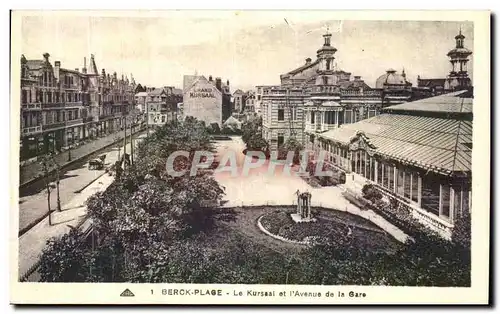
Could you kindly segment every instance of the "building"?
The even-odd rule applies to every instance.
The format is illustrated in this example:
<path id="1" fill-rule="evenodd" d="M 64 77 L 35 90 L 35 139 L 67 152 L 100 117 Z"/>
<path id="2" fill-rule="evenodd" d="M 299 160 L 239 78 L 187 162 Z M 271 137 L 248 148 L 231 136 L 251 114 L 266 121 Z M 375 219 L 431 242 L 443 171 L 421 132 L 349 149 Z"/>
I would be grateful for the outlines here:
<path id="1" fill-rule="evenodd" d="M 339 69 L 335 62 L 335 54 L 337 50 L 331 45 L 331 33 L 323 34 L 324 43 L 317 51 L 316 60 L 307 58 L 302 66 L 280 76 L 281 86 L 257 86 L 257 103 L 260 99 L 261 112 L 263 119 L 263 135 L 270 145 L 271 150 L 277 150 L 289 137 L 293 136 L 304 144 L 308 138 L 318 133 L 324 132 L 344 124 L 353 123 L 377 115 L 384 106 L 406 102 L 410 100 L 411 90 L 411 84 L 407 81 L 404 72 L 398 75 L 395 70 L 390 69 L 379 77 L 375 89 L 368 86 L 360 76 L 352 77 L 350 72 Z"/>
<path id="2" fill-rule="evenodd" d="M 253 114 L 257 111 L 255 111 L 255 106 L 256 96 L 254 91 L 249 91 L 245 94 L 247 95 L 245 99 L 244 108 L 243 106 L 245 114 L 246 113 Z"/>
<path id="3" fill-rule="evenodd" d="M 144 91 L 145 92 L 139 92 L 135 94 L 135 99 L 136 107 L 141 113 L 145 113 L 146 111 L 146 106 L 148 97 L 148 93 Z"/>
<path id="4" fill-rule="evenodd" d="M 210 75 L 208 80 L 205 76 L 184 75 L 182 109 L 184 118 L 190 116 L 194 117 L 204 122 L 209 125 L 217 122 L 219 129 L 231 114 L 231 94 L 228 81 L 223 85 L 221 78 L 212 79 Z"/>
<path id="5" fill-rule="evenodd" d="M 471 164 L 472 142 L 472 94 L 468 91 L 460 91 L 384 108 L 381 114 L 352 124 L 347 124 L 317 135 L 313 142 L 308 144 L 309 149 L 326 152 L 326 163 L 346 173 L 346 190 L 359 195 L 363 186 L 368 183 L 375 185 L 386 197 L 396 200 L 401 206 L 409 209 L 417 219 L 446 238 L 450 238 L 456 217 L 461 213 L 469 211 L 471 207 Z"/>
<path id="6" fill-rule="evenodd" d="M 50 55 L 46 52 L 41 60 L 29 60 L 22 54 L 21 59 L 21 140 L 20 157 L 22 161 L 50 152 L 59 152 L 88 139 L 105 134 L 104 130 L 110 132 L 120 128 L 123 118 L 129 111 L 134 102 L 133 91 L 135 87 L 135 83 L 123 78 L 118 80 L 116 73 L 111 77 L 105 74 L 99 75 L 93 55 L 91 55 L 89 69 L 85 58 L 82 70 L 63 68 L 60 61 L 55 61 L 53 66 L 49 60 Z"/>
<path id="7" fill-rule="evenodd" d="M 239 114 L 243 112 L 245 102 L 246 98 L 246 93 L 241 90 L 242 89 L 237 89 L 233 94 L 232 96 L 233 100 L 233 113 Z"/>
<path id="8" fill-rule="evenodd" d="M 447 53 L 451 67 L 450 72 L 446 78 L 422 78 L 418 75 L 417 82 L 417 87 L 414 92 L 415 94 L 434 95 L 439 95 L 459 90 L 467 90 L 472 89 L 472 82 L 468 73 L 468 68 L 469 56 L 473 53 L 469 49 L 465 48 L 464 43 L 465 37 L 460 30 L 458 35 L 455 38 L 455 47 Z"/>
<path id="9" fill-rule="evenodd" d="M 177 113 L 178 105 L 182 100 L 182 90 L 170 86 L 166 86 L 161 88 L 148 88 L 146 93 L 147 95 L 145 99 L 147 120 L 148 125 L 162 125 L 168 122 L 174 121 L 178 119 Z"/>

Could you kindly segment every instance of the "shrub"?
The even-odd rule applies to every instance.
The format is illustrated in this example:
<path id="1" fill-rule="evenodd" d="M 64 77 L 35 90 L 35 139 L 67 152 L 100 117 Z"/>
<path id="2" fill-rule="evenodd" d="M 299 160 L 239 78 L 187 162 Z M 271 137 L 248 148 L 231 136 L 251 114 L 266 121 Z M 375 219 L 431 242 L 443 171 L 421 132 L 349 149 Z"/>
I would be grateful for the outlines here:
<path id="1" fill-rule="evenodd" d="M 382 193 L 371 184 L 365 184 L 362 189 L 362 191 L 363 197 L 369 200 L 374 203 L 378 200 L 381 200 L 383 197 Z"/>

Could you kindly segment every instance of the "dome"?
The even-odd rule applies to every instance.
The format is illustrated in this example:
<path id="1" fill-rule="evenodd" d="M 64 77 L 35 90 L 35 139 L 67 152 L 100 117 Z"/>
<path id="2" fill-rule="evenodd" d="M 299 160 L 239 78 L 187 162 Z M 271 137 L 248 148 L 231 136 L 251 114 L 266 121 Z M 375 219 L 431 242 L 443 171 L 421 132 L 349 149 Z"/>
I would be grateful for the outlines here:
<path id="1" fill-rule="evenodd" d="M 388 69 L 385 74 L 381 75 L 376 81 L 376 88 L 380 89 L 384 88 L 385 85 L 404 85 L 408 84 L 408 82 L 403 74 L 398 74 L 395 69 Z"/>

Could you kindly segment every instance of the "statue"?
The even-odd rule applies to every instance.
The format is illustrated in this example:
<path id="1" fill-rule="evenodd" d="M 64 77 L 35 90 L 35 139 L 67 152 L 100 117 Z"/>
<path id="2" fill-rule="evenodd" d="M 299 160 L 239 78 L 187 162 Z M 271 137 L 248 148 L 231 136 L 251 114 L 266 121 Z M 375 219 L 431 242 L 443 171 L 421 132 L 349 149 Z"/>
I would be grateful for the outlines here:
<path id="1" fill-rule="evenodd" d="M 317 220 L 313 218 L 311 214 L 311 193 L 307 191 L 301 193 L 298 189 L 294 194 L 298 195 L 297 196 L 297 211 L 296 213 L 291 215 L 293 220 L 296 222 L 306 222 L 315 221 Z"/>

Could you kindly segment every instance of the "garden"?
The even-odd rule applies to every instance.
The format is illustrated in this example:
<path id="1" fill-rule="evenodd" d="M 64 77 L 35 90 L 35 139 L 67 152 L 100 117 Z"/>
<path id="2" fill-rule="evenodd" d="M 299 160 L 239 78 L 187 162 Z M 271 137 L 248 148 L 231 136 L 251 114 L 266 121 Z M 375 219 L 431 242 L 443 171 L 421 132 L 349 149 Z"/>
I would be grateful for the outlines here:
<path id="1" fill-rule="evenodd" d="M 261 216 L 259 220 L 263 228 L 272 234 L 284 239 L 307 244 L 326 244 L 334 246 L 354 246 L 376 252 L 380 251 L 389 252 L 394 252 L 400 245 L 397 241 L 384 231 L 372 223 L 365 219 L 348 213 L 334 210 L 313 208 L 312 210 L 316 221 L 311 222 L 296 222 L 292 220 L 291 215 L 295 210 L 291 208 L 287 209 L 274 209 Z"/>

